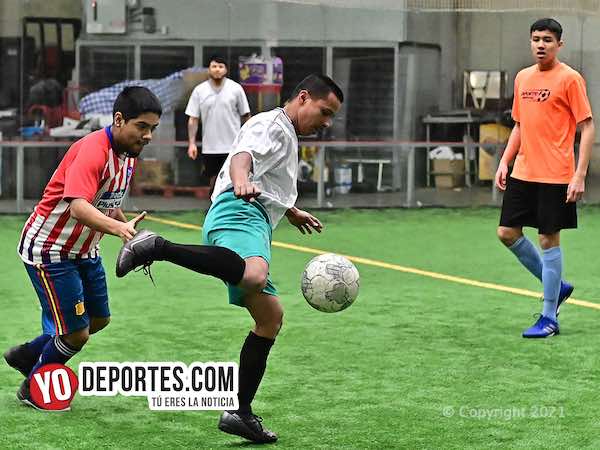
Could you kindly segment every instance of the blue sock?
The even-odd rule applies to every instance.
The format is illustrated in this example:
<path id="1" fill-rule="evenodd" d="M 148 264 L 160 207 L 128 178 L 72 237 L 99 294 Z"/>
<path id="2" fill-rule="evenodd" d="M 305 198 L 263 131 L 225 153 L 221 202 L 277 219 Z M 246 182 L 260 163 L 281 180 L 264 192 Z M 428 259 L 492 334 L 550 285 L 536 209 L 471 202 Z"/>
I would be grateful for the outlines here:
<path id="1" fill-rule="evenodd" d="M 29 378 L 31 378 L 32 374 L 40 367 L 47 364 L 54 363 L 65 364 L 70 358 L 76 354 L 79 350 L 73 348 L 58 336 L 55 336 L 48 341 L 44 347 L 40 357 L 38 361 L 29 374 Z"/>
<path id="2" fill-rule="evenodd" d="M 562 253 L 560 247 L 554 247 L 543 251 L 543 262 L 542 279 L 544 291 L 543 316 L 544 316 L 556 321 L 556 311 L 561 284 L 562 268 Z"/>
<path id="3" fill-rule="evenodd" d="M 539 252 L 535 246 L 526 236 L 522 236 L 511 246 L 509 248 L 526 268 L 537 278 L 542 282 L 542 274 L 543 262 Z"/>
<path id="4" fill-rule="evenodd" d="M 48 341 L 53 337 L 48 334 L 42 334 L 31 341 L 26 343 L 28 348 L 37 360 L 42 352 L 44 347 Z"/>

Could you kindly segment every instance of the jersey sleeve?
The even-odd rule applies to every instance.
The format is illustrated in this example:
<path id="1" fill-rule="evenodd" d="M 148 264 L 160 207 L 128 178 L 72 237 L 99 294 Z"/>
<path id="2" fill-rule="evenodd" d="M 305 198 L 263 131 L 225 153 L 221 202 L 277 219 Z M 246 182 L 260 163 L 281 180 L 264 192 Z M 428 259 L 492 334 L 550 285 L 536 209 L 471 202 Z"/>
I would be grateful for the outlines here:
<path id="1" fill-rule="evenodd" d="M 580 74 L 576 74 L 576 76 L 571 79 L 567 87 L 567 98 L 572 113 L 577 123 L 578 123 L 588 118 L 592 117 L 592 111 L 586 91 L 586 86 L 585 81 Z"/>
<path id="2" fill-rule="evenodd" d="M 185 114 L 191 117 L 198 118 L 200 117 L 200 91 L 197 86 L 192 92 L 188 101 L 187 108 L 186 106 Z"/>
<path id="3" fill-rule="evenodd" d="M 239 86 L 237 98 L 237 106 L 238 112 L 240 116 L 243 116 L 250 113 L 250 109 L 248 101 L 245 92 L 241 86 Z"/>
<path id="4" fill-rule="evenodd" d="M 243 127 L 232 151 L 232 156 L 244 152 L 251 154 L 253 165 L 252 170 L 253 176 L 258 176 L 277 166 L 285 156 L 285 134 L 281 128 L 274 123 L 262 122 L 256 122 Z"/>
<path id="5" fill-rule="evenodd" d="M 65 172 L 65 182 L 64 186 L 63 199 L 70 200 L 68 199 L 82 198 L 91 203 L 99 190 L 102 177 L 107 160 L 107 150 L 99 146 L 89 145 L 90 146 L 80 148 L 74 159 Z"/>
<path id="6" fill-rule="evenodd" d="M 519 90 L 519 74 L 517 74 L 514 84 L 514 90 L 512 110 L 512 117 L 515 122 L 520 122 L 520 109 L 519 105 L 520 101 Z"/>

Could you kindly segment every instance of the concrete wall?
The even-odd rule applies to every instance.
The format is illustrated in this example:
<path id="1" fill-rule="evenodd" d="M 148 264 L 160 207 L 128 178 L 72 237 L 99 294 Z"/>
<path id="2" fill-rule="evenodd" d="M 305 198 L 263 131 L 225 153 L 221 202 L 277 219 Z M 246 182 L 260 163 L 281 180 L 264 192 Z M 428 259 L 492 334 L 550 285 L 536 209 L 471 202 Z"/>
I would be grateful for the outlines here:
<path id="1" fill-rule="evenodd" d="M 151 39 L 228 40 L 244 41 L 253 40 L 265 40 L 271 45 L 283 40 L 296 40 L 320 42 L 329 41 L 350 41 L 354 42 L 375 41 L 399 41 L 404 39 L 405 32 L 404 21 L 405 13 L 397 10 L 374 10 L 355 8 L 342 8 L 309 4 L 300 4 L 259 0 L 177 0 L 176 7 L 170 2 L 163 0 L 142 0 L 142 6 L 155 8 L 157 32 L 152 34 L 142 32 L 140 23 L 129 25 L 128 37 L 136 39 Z M 169 28 L 166 34 L 161 33 L 162 26 Z M 110 39 L 119 39 L 119 37 L 106 35 Z M 94 35 L 90 37 L 99 37 L 103 35 Z"/>
<path id="2" fill-rule="evenodd" d="M 83 6 L 81 0 L 0 0 L 0 37 L 12 37 L 21 35 L 21 19 L 26 16 L 47 17 L 82 18 L 83 12 Z"/>

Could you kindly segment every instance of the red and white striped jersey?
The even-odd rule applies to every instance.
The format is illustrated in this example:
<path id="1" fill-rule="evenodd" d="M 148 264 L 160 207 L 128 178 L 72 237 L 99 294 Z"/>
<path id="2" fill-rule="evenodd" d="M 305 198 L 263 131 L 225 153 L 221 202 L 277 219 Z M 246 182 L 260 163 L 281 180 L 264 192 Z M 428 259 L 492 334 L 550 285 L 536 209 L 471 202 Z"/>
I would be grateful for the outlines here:
<path id="1" fill-rule="evenodd" d="M 17 250 L 23 261 L 29 264 L 45 264 L 73 259 L 97 257 L 98 251 L 98 243 L 104 233 L 90 229 L 72 218 L 70 212 L 70 200 L 77 198 L 83 198 L 106 215 L 119 208 L 126 194 L 135 167 L 136 159 L 117 154 L 112 148 L 112 136 L 110 127 L 91 133 L 74 143 L 67 152 L 45 188 L 42 198 L 25 224 Z"/>

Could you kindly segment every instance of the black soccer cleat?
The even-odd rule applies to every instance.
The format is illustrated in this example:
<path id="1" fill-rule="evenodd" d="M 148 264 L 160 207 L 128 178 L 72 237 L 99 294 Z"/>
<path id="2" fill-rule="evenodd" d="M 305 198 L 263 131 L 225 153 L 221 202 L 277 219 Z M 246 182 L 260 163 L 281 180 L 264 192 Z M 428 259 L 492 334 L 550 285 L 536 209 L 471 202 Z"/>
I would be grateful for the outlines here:
<path id="1" fill-rule="evenodd" d="M 132 239 L 123 245 L 118 255 L 116 265 L 116 276 L 120 278 L 125 276 L 126 274 L 140 266 L 146 268 L 154 262 L 156 241 L 159 235 L 148 230 L 139 230 Z"/>
<path id="2" fill-rule="evenodd" d="M 277 441 L 278 436 L 273 432 L 262 427 L 262 418 L 251 413 L 245 414 L 234 412 L 230 412 L 224 411 L 219 421 L 218 425 L 218 429 L 226 433 L 239 436 L 256 443 L 272 443 Z"/>
<path id="3" fill-rule="evenodd" d="M 70 405 L 62 409 L 46 409 L 39 406 L 34 401 L 31 397 L 30 390 L 30 379 L 25 379 L 22 383 L 16 395 L 18 400 L 24 405 L 35 409 L 41 411 L 51 412 L 55 412 L 70 411 Z"/>
<path id="4" fill-rule="evenodd" d="M 17 370 L 27 378 L 38 359 L 32 353 L 26 344 L 21 344 L 8 349 L 3 356 L 9 366 Z"/>

